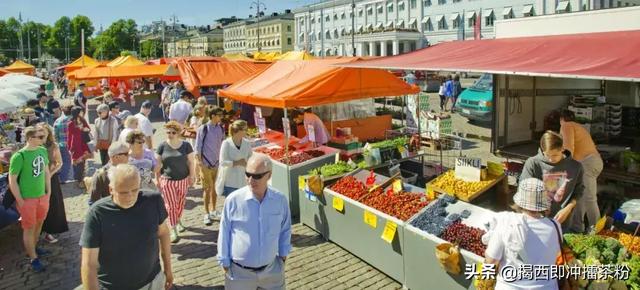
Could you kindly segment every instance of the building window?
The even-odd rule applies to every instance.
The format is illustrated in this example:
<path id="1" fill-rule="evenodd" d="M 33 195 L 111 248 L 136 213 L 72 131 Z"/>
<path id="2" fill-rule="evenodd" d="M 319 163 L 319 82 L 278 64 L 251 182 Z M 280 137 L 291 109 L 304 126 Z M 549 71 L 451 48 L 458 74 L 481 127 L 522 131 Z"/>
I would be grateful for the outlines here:
<path id="1" fill-rule="evenodd" d="M 461 0 L 452 0 L 453 3 L 457 3 L 463 1 Z"/>
<path id="2" fill-rule="evenodd" d="M 340 36 L 339 35 L 337 30 L 334 30 L 334 39 L 336 39 Z"/>
<path id="3" fill-rule="evenodd" d="M 291 32 L 291 26 L 289 25 L 287 25 L 287 32 Z"/>
<path id="4" fill-rule="evenodd" d="M 380 4 L 377 8 L 377 13 L 379 14 L 383 14 L 383 6 L 381 5 Z"/>
<path id="5" fill-rule="evenodd" d="M 338 16 L 339 15 L 335 14 L 333 16 L 334 21 L 337 20 L 338 20 Z"/>
<path id="6" fill-rule="evenodd" d="M 410 9 L 416 9 L 417 7 L 417 0 L 410 0 Z"/>
<path id="7" fill-rule="evenodd" d="M 315 24 L 315 18 L 311 18 L 310 22 L 312 23 L 310 24 Z"/>
<path id="8" fill-rule="evenodd" d="M 495 16 L 493 12 L 492 12 L 487 16 L 485 18 L 485 25 L 490 27 L 494 26 Z"/>
<path id="9" fill-rule="evenodd" d="M 292 41 L 291 38 L 287 38 L 287 45 L 292 45 Z"/>
<path id="10" fill-rule="evenodd" d="M 331 38 L 331 34 L 328 30 L 325 34 L 325 39 L 330 40 Z"/>
<path id="11" fill-rule="evenodd" d="M 398 11 L 401 12 L 405 10 L 405 6 L 404 1 L 403 2 L 399 2 L 398 5 Z"/>
<path id="12" fill-rule="evenodd" d="M 510 7 L 506 7 L 503 12 L 503 18 L 506 19 L 510 19 L 514 18 L 514 14 L 512 8 Z"/>
<path id="13" fill-rule="evenodd" d="M 363 10 L 362 9 L 358 11 L 358 15 L 359 17 L 363 17 Z"/>
<path id="14" fill-rule="evenodd" d="M 346 19 L 346 14 L 343 12 L 341 15 L 341 19 L 344 19 L 342 20 Z"/>
<path id="15" fill-rule="evenodd" d="M 438 0 L 438 5 L 442 5 L 446 4 L 446 0 Z"/>
<path id="16" fill-rule="evenodd" d="M 367 15 L 372 16 L 373 14 L 373 8 L 371 7 L 369 7 L 367 11 Z"/>
<path id="17" fill-rule="evenodd" d="M 457 18 L 455 19 L 453 19 L 452 22 L 452 27 L 453 29 L 457 29 L 459 27 L 460 23 L 459 19 Z"/>
<path id="18" fill-rule="evenodd" d="M 438 22 L 438 30 L 443 30 L 447 29 L 447 25 L 446 21 L 443 16 Z"/>
<path id="19" fill-rule="evenodd" d="M 556 13 L 567 13 L 571 12 L 571 6 L 569 1 L 560 1 L 562 2 L 558 2 L 556 9 Z"/>
<path id="20" fill-rule="evenodd" d="M 330 22 L 330 16 L 325 16 L 325 22 Z"/>
<path id="21" fill-rule="evenodd" d="M 432 4 L 431 0 L 424 0 L 423 3 L 424 6 L 427 7 L 431 6 Z"/>
<path id="22" fill-rule="evenodd" d="M 433 31 L 433 26 L 431 22 L 431 20 L 426 21 L 428 22 L 423 23 L 423 31 Z"/>
<path id="23" fill-rule="evenodd" d="M 394 6 L 393 2 L 391 2 L 387 4 L 387 12 L 389 13 L 393 13 L 394 9 L 393 4 Z"/>
<path id="24" fill-rule="evenodd" d="M 472 28 L 475 27 L 476 23 L 476 17 L 474 14 L 474 16 L 469 18 L 468 21 L 468 27 Z"/>

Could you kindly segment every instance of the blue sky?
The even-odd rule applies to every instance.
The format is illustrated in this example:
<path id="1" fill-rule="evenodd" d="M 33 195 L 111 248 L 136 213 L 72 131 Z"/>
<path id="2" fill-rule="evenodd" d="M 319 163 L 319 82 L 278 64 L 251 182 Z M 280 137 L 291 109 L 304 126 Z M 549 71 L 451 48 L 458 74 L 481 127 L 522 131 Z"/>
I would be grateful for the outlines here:
<path id="1" fill-rule="evenodd" d="M 66 15 L 71 17 L 79 14 L 88 16 L 94 22 L 94 27 L 98 30 L 102 24 L 106 30 L 110 23 L 120 18 L 133 18 L 139 26 L 150 23 L 161 18 L 168 20 L 174 13 L 180 23 L 191 25 L 205 25 L 213 23 L 214 19 L 233 16 L 246 17 L 250 14 L 255 14 L 255 10 L 251 11 L 249 7 L 252 0 L 0 0 L 0 19 L 6 19 L 12 16 L 17 17 L 21 11 L 23 20 L 31 20 L 51 25 L 61 16 Z M 310 0 L 261 0 L 267 7 L 266 13 L 279 12 L 312 3 L 318 1 Z"/>

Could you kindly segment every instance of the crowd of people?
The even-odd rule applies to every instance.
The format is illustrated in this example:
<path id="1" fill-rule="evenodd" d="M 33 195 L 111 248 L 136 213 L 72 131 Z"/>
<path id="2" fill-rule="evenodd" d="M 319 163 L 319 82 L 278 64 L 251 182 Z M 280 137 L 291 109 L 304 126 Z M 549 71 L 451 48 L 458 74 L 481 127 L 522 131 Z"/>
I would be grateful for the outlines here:
<path id="1" fill-rule="evenodd" d="M 49 253 L 42 244 L 58 242 L 56 235 L 69 231 L 60 184 L 73 183 L 87 193 L 89 208 L 80 241 L 82 289 L 167 289 L 172 285 L 171 247 L 186 229 L 182 217 L 189 189 L 201 183 L 204 227 L 218 222 L 217 258 L 228 289 L 284 289 L 284 265 L 291 248 L 291 218 L 287 200 L 280 192 L 268 186 L 273 164 L 267 155 L 252 152 L 250 142 L 245 138 L 252 116 L 247 119 L 224 108 L 209 104 L 205 98 L 196 98 L 179 83 L 163 83 L 160 105 L 163 114 L 165 139 L 159 145 L 153 142 L 155 131 L 149 118 L 155 106 L 149 100 L 141 103 L 138 114 L 120 113 L 120 103 L 107 95 L 97 107 L 93 128 L 89 125 L 87 100 L 80 85 L 72 100 L 55 101 L 48 86 L 30 103 L 23 133 L 24 148 L 12 155 L 9 170 L 9 187 L 21 220 L 23 246 L 34 272 L 43 272 L 47 266 L 39 259 Z M 572 112 L 561 113 L 561 129 L 559 133 L 549 131 L 543 134 L 538 155 L 526 161 L 514 202 L 515 213 L 501 213 L 492 230 L 501 234 L 487 236 L 486 262 L 503 266 L 524 264 L 553 264 L 560 247 L 562 232 L 586 232 L 599 218 L 596 196 L 597 177 L 602 169 L 602 161 L 588 132 L 574 122 Z M 319 118 L 309 110 L 292 113 L 292 123 L 314 128 L 316 142 L 322 144 L 328 142 L 329 134 Z M 455 76 L 443 83 L 445 101 L 451 94 L 452 108 L 459 93 L 459 78 Z M 498 277 L 498 284 L 525 287 L 552 287 L 544 282 L 507 282 Z M 555 173 L 563 176 L 556 190 L 550 192 L 542 182 Z M 92 176 L 85 176 L 87 164 L 97 153 L 100 166 Z M 222 208 L 217 205 L 218 197 L 225 200 Z"/>
<path id="2" fill-rule="evenodd" d="M 248 127 L 246 120 L 228 120 L 229 112 L 209 103 L 203 98 L 196 99 L 179 84 L 167 84 L 160 105 L 166 119 L 163 127 L 167 138 L 159 144 L 153 144 L 154 130 L 149 118 L 154 106 L 150 101 L 143 101 L 137 114 L 121 114 L 118 100 L 104 97 L 95 110 L 96 118 L 90 122 L 87 101 L 80 84 L 72 99 L 64 100 L 48 109 L 49 102 L 56 100 L 48 88 L 33 105 L 34 117 L 28 119 L 23 133 L 26 146 L 11 157 L 9 175 L 10 193 L 15 199 L 15 206 L 21 217 L 20 223 L 23 230 L 23 245 L 33 271 L 44 272 L 47 265 L 40 259 L 47 255 L 46 243 L 57 243 L 57 235 L 69 230 L 65 214 L 61 184 L 74 183 L 87 194 L 87 201 L 90 206 L 79 243 L 82 247 L 81 266 L 82 289 L 168 289 L 173 281 L 171 262 L 171 244 L 178 242 L 186 227 L 181 221 L 188 191 L 201 182 L 205 227 L 219 222 L 218 259 L 229 289 L 284 289 L 284 262 L 290 250 L 291 220 L 287 200 L 283 195 L 267 185 L 271 174 L 271 160 L 267 155 L 252 153 L 250 142 L 245 138 Z M 85 176 L 87 161 L 93 159 L 100 167 L 90 176 Z M 216 202 L 220 196 L 226 198 L 221 211 Z M 193 137 L 186 132 L 196 132 Z"/>

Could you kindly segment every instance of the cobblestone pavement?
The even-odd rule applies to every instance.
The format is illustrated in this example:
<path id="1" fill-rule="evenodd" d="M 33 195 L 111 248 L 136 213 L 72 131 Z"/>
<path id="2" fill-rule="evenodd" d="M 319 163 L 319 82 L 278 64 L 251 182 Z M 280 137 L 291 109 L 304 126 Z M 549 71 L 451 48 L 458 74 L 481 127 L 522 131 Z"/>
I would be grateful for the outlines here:
<path id="1" fill-rule="evenodd" d="M 53 253 L 42 260 L 48 267 L 45 273 L 34 273 L 30 271 L 21 243 L 21 231 L 18 225 L 10 226 L 0 231 L 0 289 L 73 289 L 80 284 L 80 248 L 78 244 L 87 208 L 88 195 L 84 194 L 73 184 L 65 184 L 63 188 L 66 210 L 70 228 L 69 232 L 59 235 L 59 243 L 43 245 Z M 304 225 L 297 224 L 293 227 L 292 240 L 293 248 L 286 265 L 287 289 L 399 289 L 401 285 L 335 244 L 327 242 L 314 231 Z M 223 271 L 217 265 L 215 260 L 218 223 L 211 226 L 204 226 L 202 222 L 202 205 L 201 190 L 193 189 L 188 194 L 183 217 L 183 222 L 187 228 L 180 241 L 172 246 L 172 260 L 175 282 L 178 289 L 223 289 L 224 281 Z M 164 139 L 161 129 L 154 137 L 156 143 Z M 159 128 L 160 123 L 154 123 L 154 127 Z M 218 200 L 218 207 L 222 206 L 222 201 Z"/>

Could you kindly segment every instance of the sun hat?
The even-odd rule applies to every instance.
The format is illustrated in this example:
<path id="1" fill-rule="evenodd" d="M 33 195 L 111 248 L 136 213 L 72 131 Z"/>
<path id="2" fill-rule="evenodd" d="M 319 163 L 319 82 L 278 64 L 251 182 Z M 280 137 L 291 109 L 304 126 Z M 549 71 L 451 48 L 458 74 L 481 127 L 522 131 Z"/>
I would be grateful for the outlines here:
<path id="1" fill-rule="evenodd" d="M 535 178 L 529 178 L 520 182 L 516 193 L 513 198 L 515 204 L 524 209 L 536 212 L 540 212 L 548 210 L 551 206 L 551 202 L 547 195 L 545 191 L 544 183 L 540 180 Z"/>

